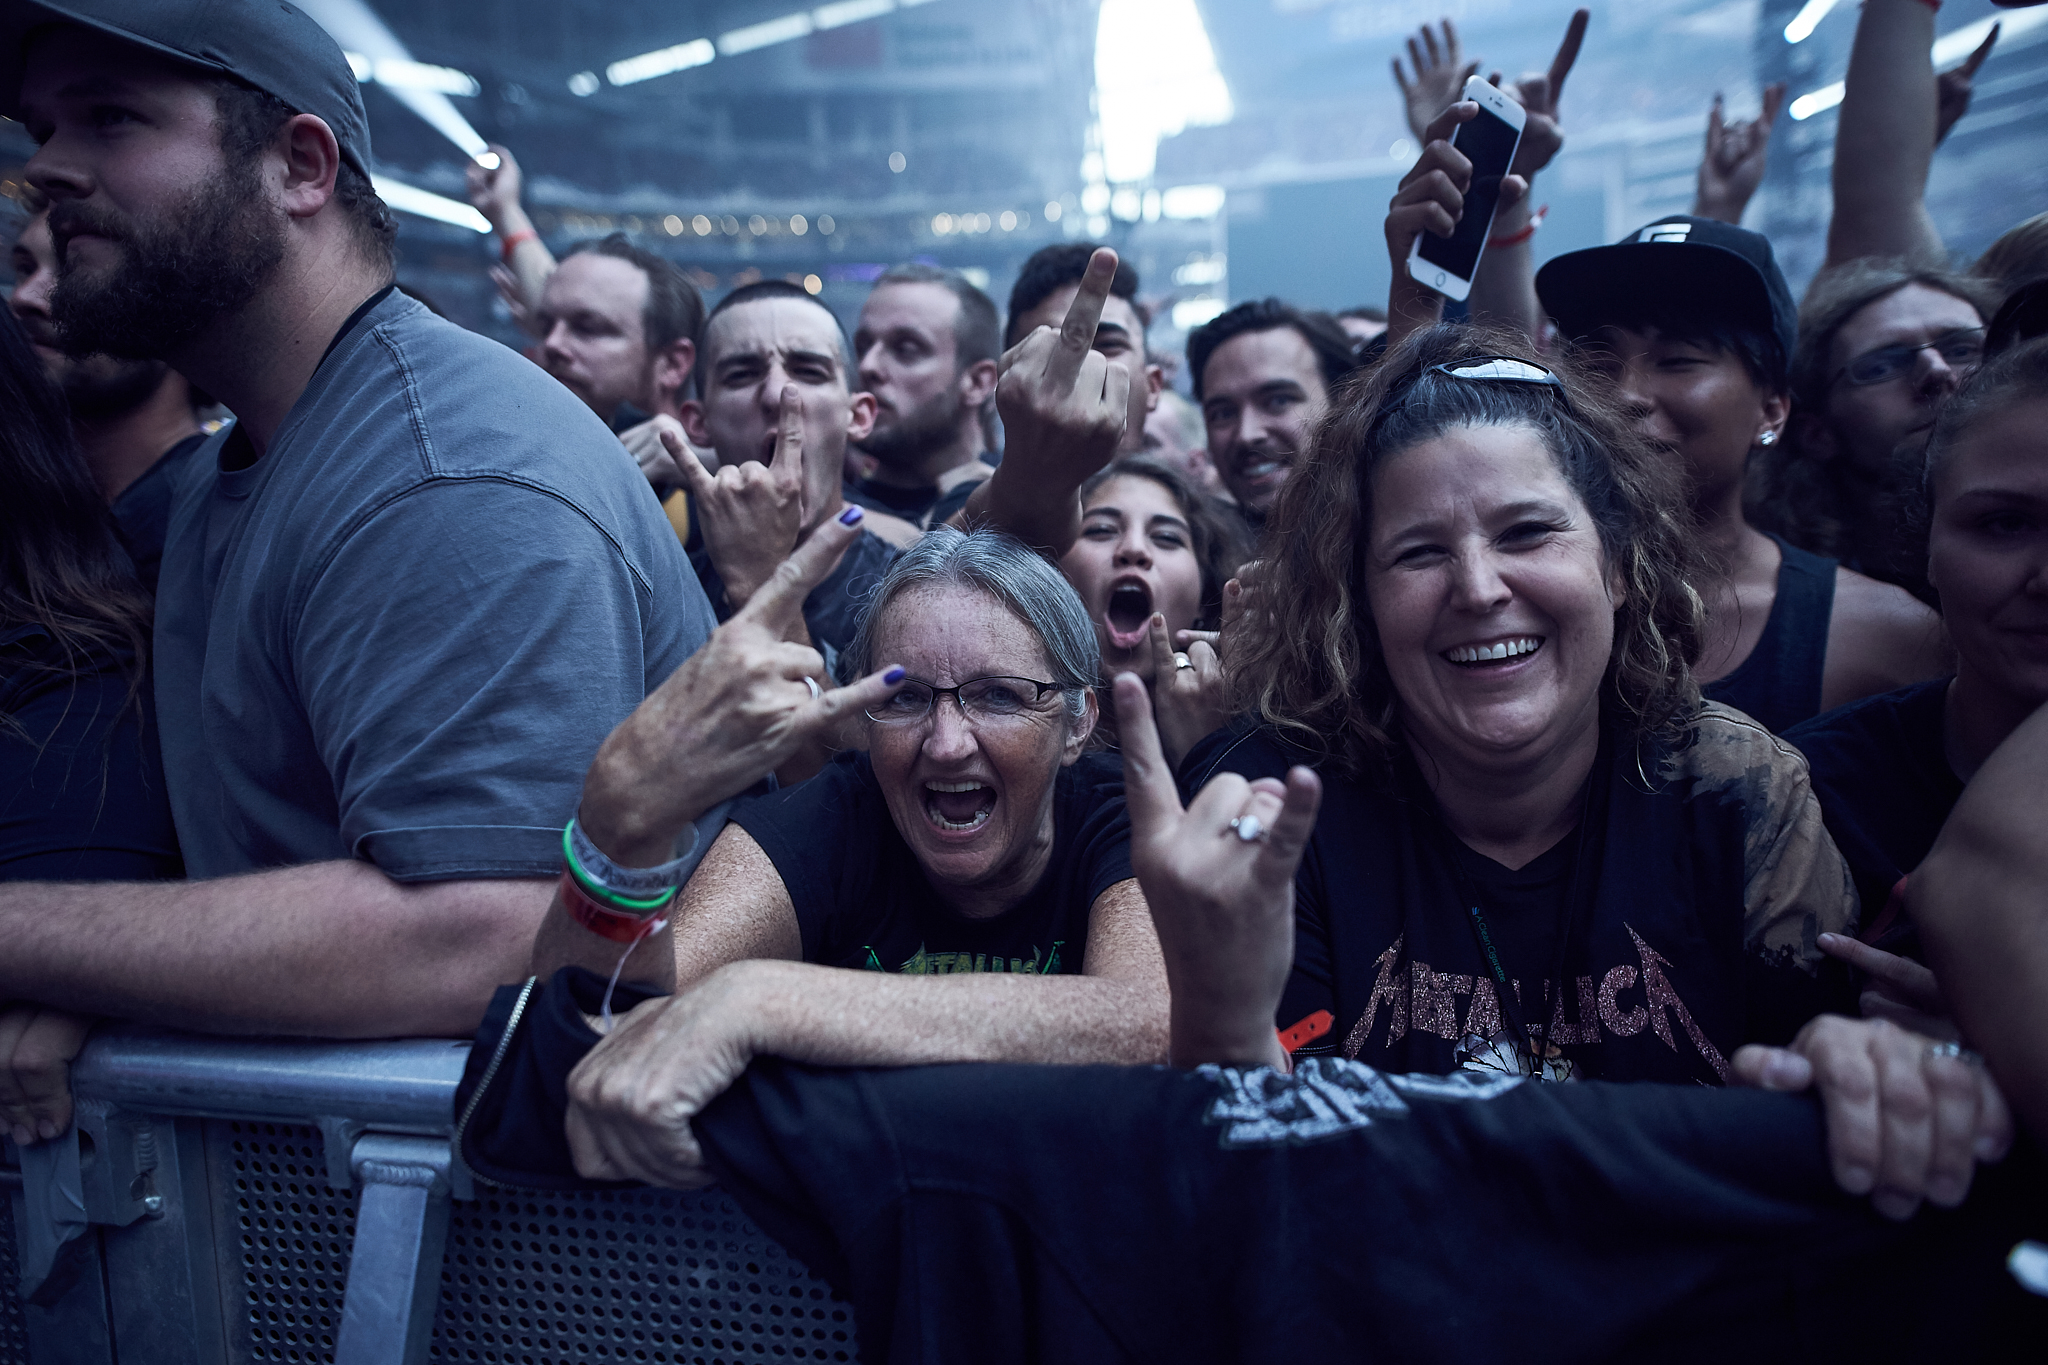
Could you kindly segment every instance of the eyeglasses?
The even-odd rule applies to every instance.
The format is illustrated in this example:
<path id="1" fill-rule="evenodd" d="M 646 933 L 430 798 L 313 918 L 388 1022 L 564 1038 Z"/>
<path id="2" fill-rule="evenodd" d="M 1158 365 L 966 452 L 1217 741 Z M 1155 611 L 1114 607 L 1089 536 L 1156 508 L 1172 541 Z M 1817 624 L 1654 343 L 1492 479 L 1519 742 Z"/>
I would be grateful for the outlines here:
<path id="1" fill-rule="evenodd" d="M 1934 349 L 1949 366 L 1960 369 L 1974 368 L 1982 361 L 1984 354 L 1985 328 L 1956 329 L 1926 342 L 1894 345 L 1875 349 L 1858 356 L 1829 380 L 1827 387 L 1831 388 L 1846 377 L 1852 386 L 1869 387 L 1890 382 L 1910 375 L 1916 365 L 1919 352 Z"/>
<path id="2" fill-rule="evenodd" d="M 1060 684 L 1010 676 L 992 676 L 971 680 L 951 688 L 941 688 L 921 680 L 907 679 L 897 692 L 865 711 L 869 718 L 881 724 L 904 725 L 920 722 L 930 715 L 938 697 L 950 695 L 969 723 L 1001 723 L 1036 711 L 1047 693 L 1061 692 Z"/>

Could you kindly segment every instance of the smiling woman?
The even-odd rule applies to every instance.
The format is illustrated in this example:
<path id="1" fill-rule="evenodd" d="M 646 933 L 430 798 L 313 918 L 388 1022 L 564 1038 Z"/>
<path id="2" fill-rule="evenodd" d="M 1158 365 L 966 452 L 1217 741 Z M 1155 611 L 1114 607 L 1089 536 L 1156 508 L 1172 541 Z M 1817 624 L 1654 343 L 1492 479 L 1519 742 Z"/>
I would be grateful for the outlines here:
<path id="1" fill-rule="evenodd" d="M 1690 669 L 1702 635 L 1696 554 L 1684 532 L 1677 484 L 1598 377 L 1533 353 L 1513 336 L 1439 327 L 1402 342 L 1325 422 L 1274 515 L 1298 533 L 1274 541 L 1232 655 L 1232 683 L 1252 721 L 1197 744 L 1180 770 L 1190 791 L 1219 769 L 1275 778 L 1300 761 L 1323 769 L 1325 800 L 1297 882 L 1297 947 L 1279 1025 L 1332 1011 L 1337 1031 L 1324 1045 L 1393 1071 L 1501 1070 L 1548 1076 L 1724 1082 L 1736 1046 L 1784 1039 L 1821 1009 L 1850 1002 L 1846 979 L 1813 947 L 1818 933 L 1851 925 L 1857 902 L 1796 753 L 1739 713 L 1701 702 Z"/>

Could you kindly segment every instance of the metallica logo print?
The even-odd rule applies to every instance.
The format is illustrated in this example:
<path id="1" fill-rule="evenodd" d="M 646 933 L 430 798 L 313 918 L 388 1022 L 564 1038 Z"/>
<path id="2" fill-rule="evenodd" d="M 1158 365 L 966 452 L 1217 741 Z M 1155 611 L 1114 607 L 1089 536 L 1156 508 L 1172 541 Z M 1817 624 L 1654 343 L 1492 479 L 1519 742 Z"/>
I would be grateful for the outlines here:
<path id="1" fill-rule="evenodd" d="M 1733 1051 L 1749 1041 L 1784 1042 L 1815 1013 L 1856 1008 L 1847 970 L 1818 952 L 1819 933 L 1854 931 L 1858 903 L 1845 865 L 1824 828 L 1799 753 L 1740 713 L 1710 702 L 1679 739 L 1659 743 L 1608 724 L 1588 784 L 1584 818 L 1565 840 L 1521 869 L 1507 869 L 1455 844 L 1413 762 L 1402 761 L 1390 778 L 1351 779 L 1326 771 L 1324 805 L 1297 879 L 1297 956 L 1276 1021 L 1286 1023 L 1328 1008 L 1338 1021 L 1323 1043 L 1297 1053 L 1337 1052 L 1385 1072 L 1724 1083 Z M 1182 768 L 1192 789 L 1220 769 L 1276 778 L 1300 757 L 1263 732 L 1205 740 Z M 1467 897 L 1476 898 L 1507 981 L 1505 1002 L 1474 928 Z M 1539 1058 L 1516 1022 L 1539 1034 Z"/>
<path id="2" fill-rule="evenodd" d="M 916 952 L 894 969 L 885 966 L 879 952 L 871 945 L 865 947 L 864 968 L 875 971 L 893 971 L 908 975 L 931 975 L 969 973 L 1056 974 L 1062 971 L 1060 951 L 1064 942 L 1055 939 L 1048 952 L 1033 946 L 1029 957 L 1010 957 L 982 952 L 930 952 L 921 941 Z"/>

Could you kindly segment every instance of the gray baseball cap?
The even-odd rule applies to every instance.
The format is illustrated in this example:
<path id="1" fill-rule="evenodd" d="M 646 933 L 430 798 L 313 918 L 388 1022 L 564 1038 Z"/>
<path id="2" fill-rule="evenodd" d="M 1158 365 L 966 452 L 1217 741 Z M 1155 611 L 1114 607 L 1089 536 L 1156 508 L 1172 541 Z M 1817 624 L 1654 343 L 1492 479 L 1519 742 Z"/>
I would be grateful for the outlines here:
<path id="1" fill-rule="evenodd" d="M 75 25 L 127 42 L 204 73 L 230 76 L 274 96 L 298 112 L 319 116 L 335 134 L 343 157 L 367 177 L 370 173 L 371 142 L 358 82 L 339 45 L 317 22 L 285 0 L 9 0 L 0 10 L 0 112 L 20 120 L 25 47 L 36 31 L 52 25 Z"/>

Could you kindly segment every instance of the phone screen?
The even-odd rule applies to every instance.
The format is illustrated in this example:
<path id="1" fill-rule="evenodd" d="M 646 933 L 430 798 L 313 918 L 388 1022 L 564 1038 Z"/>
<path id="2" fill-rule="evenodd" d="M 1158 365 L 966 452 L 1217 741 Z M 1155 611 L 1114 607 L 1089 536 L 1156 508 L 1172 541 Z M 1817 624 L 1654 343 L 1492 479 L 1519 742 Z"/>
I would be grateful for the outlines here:
<path id="1" fill-rule="evenodd" d="M 1473 172 L 1460 220 L 1449 238 L 1425 232 L 1419 240 L 1418 257 L 1466 281 L 1472 278 L 1494 215 L 1502 179 L 1507 175 L 1518 139 L 1517 130 L 1481 105 L 1477 116 L 1457 129 L 1451 144 L 1472 162 Z"/>

